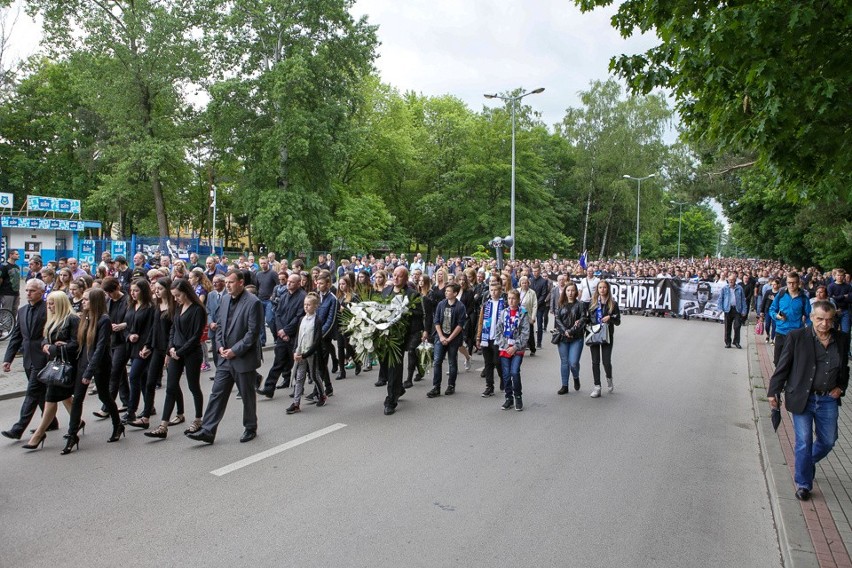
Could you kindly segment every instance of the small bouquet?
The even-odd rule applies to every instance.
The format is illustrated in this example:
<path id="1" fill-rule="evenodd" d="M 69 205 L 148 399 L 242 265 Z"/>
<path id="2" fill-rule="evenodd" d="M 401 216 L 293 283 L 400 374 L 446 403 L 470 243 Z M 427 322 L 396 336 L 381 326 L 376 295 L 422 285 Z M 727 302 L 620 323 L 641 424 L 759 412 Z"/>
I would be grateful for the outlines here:
<path id="1" fill-rule="evenodd" d="M 350 337 L 350 341 L 358 360 L 366 364 L 370 361 L 370 353 L 375 353 L 380 361 L 386 361 L 392 366 L 401 362 L 407 333 L 409 316 L 413 307 L 406 295 L 398 295 L 388 299 L 382 299 L 353 303 L 340 316 L 342 331 Z"/>
<path id="2" fill-rule="evenodd" d="M 418 374 L 421 376 L 425 376 L 432 366 L 434 359 L 434 347 L 432 343 L 425 339 L 417 348 L 417 364 Z"/>

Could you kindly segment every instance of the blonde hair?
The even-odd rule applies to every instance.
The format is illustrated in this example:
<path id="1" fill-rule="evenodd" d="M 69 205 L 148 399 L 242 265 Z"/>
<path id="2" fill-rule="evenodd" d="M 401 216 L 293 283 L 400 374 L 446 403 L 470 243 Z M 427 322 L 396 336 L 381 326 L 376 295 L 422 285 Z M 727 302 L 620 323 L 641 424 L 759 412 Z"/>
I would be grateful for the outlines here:
<path id="1" fill-rule="evenodd" d="M 57 334 L 68 322 L 70 318 L 77 318 L 76 314 L 73 313 L 70 301 L 67 294 L 61 291 L 53 291 L 47 297 L 47 301 L 53 301 L 54 307 L 53 314 L 48 309 L 47 317 L 44 329 L 44 337 L 50 341 L 53 334 Z"/>

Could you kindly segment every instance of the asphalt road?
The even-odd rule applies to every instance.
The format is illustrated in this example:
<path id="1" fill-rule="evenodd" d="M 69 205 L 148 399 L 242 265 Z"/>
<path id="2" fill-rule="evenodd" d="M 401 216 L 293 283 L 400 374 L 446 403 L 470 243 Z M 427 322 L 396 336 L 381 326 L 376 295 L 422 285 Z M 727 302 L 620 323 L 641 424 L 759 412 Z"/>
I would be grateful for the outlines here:
<path id="1" fill-rule="evenodd" d="M 419 382 L 405 395 L 395 416 L 382 415 L 383 389 L 373 387 L 377 371 L 335 382 L 335 394 L 325 408 L 303 405 L 303 413 L 286 417 L 287 394 L 258 401 L 259 437 L 241 445 L 241 405 L 233 396 L 215 444 L 207 447 L 184 439 L 182 426 L 173 428 L 167 441 L 151 441 L 135 429 L 117 444 L 106 444 L 110 425 L 94 420 L 95 396 L 85 404 L 88 426 L 78 452 L 61 457 L 62 433 L 50 432 L 43 451 L 27 452 L 9 440 L 0 441 L 0 566 L 353 566 L 575 566 L 590 567 L 781 566 L 778 543 L 762 474 L 748 388 L 746 351 L 723 349 L 722 325 L 632 316 L 617 329 L 614 348 L 615 392 L 590 399 L 591 372 L 588 351 L 582 356 L 582 391 L 559 397 L 558 353 L 550 344 L 523 364 L 525 411 L 500 411 L 501 397 L 480 398 L 484 384 L 477 371 L 460 374 L 457 395 L 427 400 L 428 381 Z M 0 427 L 13 424 L 21 399 L 0 401 Z M 210 473 L 272 448 L 278 452 L 220 476 Z M 335 425 L 337 429 L 288 449 L 282 445 Z"/>

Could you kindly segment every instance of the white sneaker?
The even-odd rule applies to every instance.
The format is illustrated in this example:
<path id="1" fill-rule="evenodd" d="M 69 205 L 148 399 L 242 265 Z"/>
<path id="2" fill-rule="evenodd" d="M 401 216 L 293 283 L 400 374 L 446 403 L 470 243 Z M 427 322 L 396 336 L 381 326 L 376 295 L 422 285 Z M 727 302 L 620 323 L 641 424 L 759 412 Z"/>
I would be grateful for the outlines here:
<path id="1" fill-rule="evenodd" d="M 468 370 L 469 372 L 471 367 L 470 358 L 466 358 L 464 362 L 464 368 L 467 373 Z"/>
<path id="2" fill-rule="evenodd" d="M 614 389 L 613 383 L 613 379 L 612 378 L 606 378 L 608 391 L 610 393 L 612 393 Z"/>
<path id="3" fill-rule="evenodd" d="M 597 398 L 601 396 L 601 387 L 599 386 L 595 386 L 590 396 L 592 398 Z"/>

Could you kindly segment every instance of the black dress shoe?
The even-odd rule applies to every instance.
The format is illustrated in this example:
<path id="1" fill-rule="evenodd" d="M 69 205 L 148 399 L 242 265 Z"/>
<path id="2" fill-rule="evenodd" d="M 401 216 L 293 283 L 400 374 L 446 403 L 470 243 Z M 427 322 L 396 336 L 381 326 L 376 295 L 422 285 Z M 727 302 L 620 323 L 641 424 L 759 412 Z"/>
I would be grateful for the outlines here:
<path id="1" fill-rule="evenodd" d="M 240 439 L 240 443 L 243 443 L 248 442 L 256 438 L 257 435 L 255 430 L 245 430 L 241 438 Z M 211 442 L 209 443 L 212 443 L 212 439 L 211 437 Z"/>
<path id="2" fill-rule="evenodd" d="M 362 369 L 362 365 L 361 362 L 356 360 L 355 365 L 355 375 L 357 376 L 361 373 Z"/>
<path id="3" fill-rule="evenodd" d="M 267 398 L 272 399 L 274 396 L 274 390 L 270 390 L 268 391 L 264 389 L 260 388 L 256 389 L 257 394 L 263 395 Z"/>
<path id="4" fill-rule="evenodd" d="M 341 380 L 346 378 L 346 376 L 344 372 L 340 372 L 335 376 L 335 380 Z"/>
<path id="5" fill-rule="evenodd" d="M 448 385 L 446 389 L 444 394 L 447 395 L 453 395 L 455 392 L 455 385 Z"/>
<path id="6" fill-rule="evenodd" d="M 193 440 L 203 442 L 209 444 L 214 444 L 214 436 L 208 433 L 203 430 L 198 431 L 193 433 L 185 433 L 186 437 Z M 150 433 L 146 433 L 147 436 Z"/>
<path id="7" fill-rule="evenodd" d="M 339 368 L 338 363 L 336 360 L 334 361 L 332 361 L 332 366 L 331 373 L 337 373 Z"/>
<path id="8" fill-rule="evenodd" d="M 438 397 L 441 395 L 440 389 L 439 387 L 435 387 L 428 392 L 427 392 L 426 396 L 429 398 L 433 398 Z"/>
<path id="9" fill-rule="evenodd" d="M 290 387 L 290 382 L 288 381 L 276 386 L 276 389 L 286 389 Z"/>
<path id="10" fill-rule="evenodd" d="M 378 382 L 374 383 L 374 386 L 378 387 L 382 387 L 387 385 L 387 381 L 376 381 Z"/>
<path id="11" fill-rule="evenodd" d="M 407 389 L 408 388 L 413 388 L 413 384 L 412 380 L 409 379 L 403 383 L 403 388 Z"/>
<path id="12" fill-rule="evenodd" d="M 732 346 L 730 344 L 726 344 L 725 347 L 726 349 L 730 349 Z"/>
<path id="13" fill-rule="evenodd" d="M 19 433 L 16 433 L 12 431 L 2 431 L 0 434 L 1 435 L 7 438 L 14 440 L 20 440 L 22 436 L 23 432 Z"/>
<path id="14" fill-rule="evenodd" d="M 798 488 L 795 494 L 796 498 L 801 501 L 808 501 L 810 498 L 810 491 L 805 488 Z"/>
<path id="15" fill-rule="evenodd" d="M 738 343 L 736 344 L 734 344 L 737 349 L 742 349 L 741 345 Z"/>
<path id="16" fill-rule="evenodd" d="M 384 408 L 384 415 L 391 415 L 395 413 L 395 407 L 391 405 L 385 405 Z"/>

